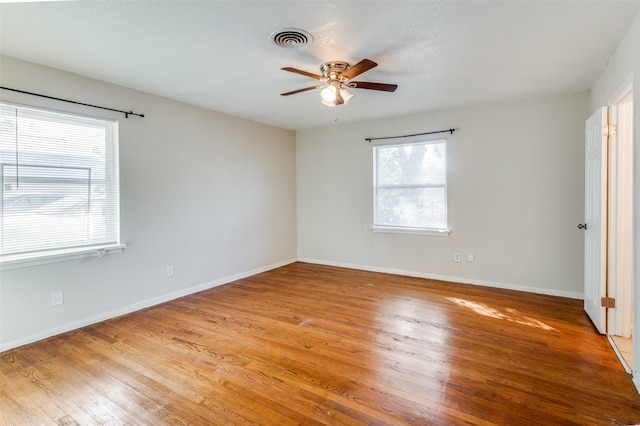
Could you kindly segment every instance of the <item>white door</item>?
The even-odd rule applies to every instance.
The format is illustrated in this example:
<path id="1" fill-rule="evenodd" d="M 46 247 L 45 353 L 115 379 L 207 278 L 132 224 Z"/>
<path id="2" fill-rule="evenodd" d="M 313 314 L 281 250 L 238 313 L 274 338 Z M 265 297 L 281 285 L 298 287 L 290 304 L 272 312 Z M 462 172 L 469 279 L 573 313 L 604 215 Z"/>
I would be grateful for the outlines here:
<path id="1" fill-rule="evenodd" d="M 606 254 L 607 200 L 607 137 L 602 130 L 608 124 L 607 115 L 607 107 L 603 107 L 586 121 L 585 172 L 585 218 L 586 228 L 585 232 L 584 287 L 584 304 L 585 310 L 600 333 L 606 334 L 606 309 L 601 306 L 601 298 L 606 296 Z"/>

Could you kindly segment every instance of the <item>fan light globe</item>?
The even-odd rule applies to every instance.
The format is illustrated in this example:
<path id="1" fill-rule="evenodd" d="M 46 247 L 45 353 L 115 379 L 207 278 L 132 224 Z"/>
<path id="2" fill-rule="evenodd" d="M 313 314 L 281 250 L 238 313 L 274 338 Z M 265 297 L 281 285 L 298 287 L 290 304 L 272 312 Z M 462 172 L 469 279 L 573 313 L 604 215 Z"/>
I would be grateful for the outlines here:
<path id="1" fill-rule="evenodd" d="M 331 85 L 328 85 L 322 89 L 320 93 L 321 99 L 323 104 L 330 106 L 335 106 L 336 96 L 337 91 L 336 90 L 335 86 Z"/>
<path id="2" fill-rule="evenodd" d="M 350 91 L 345 88 L 340 89 L 340 93 L 342 97 L 344 100 L 344 104 L 348 103 L 355 95 Z"/>
<path id="3" fill-rule="evenodd" d="M 322 89 L 320 93 L 322 103 L 327 106 L 332 107 L 345 104 L 351 100 L 355 95 L 344 87 L 340 87 L 339 83 L 331 83 Z"/>

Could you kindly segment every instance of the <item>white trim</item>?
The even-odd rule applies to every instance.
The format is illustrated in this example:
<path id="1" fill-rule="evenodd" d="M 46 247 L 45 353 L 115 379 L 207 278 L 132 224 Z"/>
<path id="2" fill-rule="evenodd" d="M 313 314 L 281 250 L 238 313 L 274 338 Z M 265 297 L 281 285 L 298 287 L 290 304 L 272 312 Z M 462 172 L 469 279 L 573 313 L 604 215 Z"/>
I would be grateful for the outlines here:
<path id="1" fill-rule="evenodd" d="M 609 123 L 617 126 L 617 134 L 610 137 L 609 148 L 609 197 L 608 206 L 609 210 L 608 261 L 608 294 L 618 300 L 616 308 L 607 310 L 607 316 L 608 324 L 607 333 L 628 338 L 632 337 L 633 309 L 632 303 L 633 275 L 633 232 L 629 232 L 634 228 L 633 217 L 633 149 L 633 99 L 628 99 L 633 93 L 633 81 L 628 81 L 616 92 L 615 103 L 609 106 Z"/>
<path id="2" fill-rule="evenodd" d="M 290 259 L 266 266 L 243 272 L 186 288 L 129 305 L 73 321 L 21 338 L 9 341 L 4 343 L 0 343 L 0 352 L 4 351 L 41 340 L 86 326 L 110 319 L 134 312 L 192 294 L 229 283 L 234 281 L 274 269 L 296 262 L 298 259 Z"/>
<path id="3" fill-rule="evenodd" d="M 635 74 L 632 72 L 619 86 L 617 90 L 611 94 L 608 98 L 608 105 L 616 104 L 621 102 L 625 97 L 632 93 L 634 88 Z"/>
<path id="4" fill-rule="evenodd" d="M 618 184 L 631 186 L 626 194 L 629 198 L 616 203 L 614 210 L 614 219 L 619 227 L 618 238 L 613 240 L 616 244 L 612 248 L 613 270 L 620 275 L 609 281 L 611 286 L 610 290 L 614 297 L 620 301 L 619 309 L 609 310 L 609 320 L 612 325 L 608 332 L 616 335 L 631 336 L 633 357 L 632 364 L 628 369 L 624 361 L 625 368 L 631 375 L 634 384 L 640 394 L 640 359 L 637 355 L 640 351 L 640 342 L 633 330 L 639 330 L 640 316 L 636 315 L 639 305 L 638 291 L 640 280 L 638 258 L 639 249 L 638 240 L 640 225 L 636 219 L 638 206 L 638 181 L 637 177 L 638 157 L 636 146 L 639 132 L 637 128 L 638 90 L 636 82 L 636 72 L 632 73 L 620 83 L 617 89 L 610 94 L 607 99 L 613 113 L 611 117 L 612 124 L 618 124 L 618 135 L 613 137 L 613 147 L 625 149 L 614 161 L 614 178 Z M 631 211 L 631 215 L 624 217 L 615 216 L 616 208 L 620 215 Z M 627 114 L 620 124 L 620 109 Z M 619 168 L 623 166 L 628 166 L 625 177 Z M 631 268 L 631 276 L 626 276 L 627 268 Z M 628 234 L 627 227 L 631 227 L 634 231 Z M 629 106 L 624 100 L 630 96 Z M 631 164 L 623 164 L 623 162 L 630 159 Z M 625 111 L 625 104 L 630 110 Z M 622 162 L 617 165 L 616 160 Z M 617 347 L 613 346 L 617 354 Z M 628 128 L 624 127 L 625 121 Z"/>
<path id="5" fill-rule="evenodd" d="M 451 231 L 450 229 L 444 229 L 440 230 L 436 229 L 416 228 L 402 227 L 377 226 L 372 226 L 371 229 L 373 232 L 386 233 L 407 234 L 418 235 L 441 236 L 445 237 L 449 235 Z"/>
<path id="6" fill-rule="evenodd" d="M 632 371 L 630 367 L 627 363 L 626 360 L 620 351 L 618 347 L 613 339 L 611 335 L 607 335 L 607 338 L 612 348 L 616 354 L 626 372 L 631 375 Z"/>
<path id="7" fill-rule="evenodd" d="M 377 139 L 379 140 L 372 139 L 369 143 L 373 146 L 398 145 L 415 145 L 425 143 L 438 143 L 443 140 L 447 140 L 448 137 L 453 135 L 444 136 L 435 134 L 416 134 L 414 135 L 397 137 L 392 141 L 388 139 Z M 450 131 L 446 131 L 447 134 Z"/>
<path id="8" fill-rule="evenodd" d="M 91 115 L 67 111 L 68 110 L 57 109 L 39 106 L 31 104 L 27 104 L 14 102 L 5 100 L 1 100 L 0 103 L 14 107 L 38 112 L 43 111 L 59 115 L 68 116 L 72 116 L 87 120 L 96 121 L 108 121 L 112 123 L 119 123 L 118 119 L 109 118 L 99 115 Z M 57 0 L 43 0 L 46 1 L 59 1 Z M 33 0 L 21 0 L 27 2 Z M 4 2 L 0 0 L 0 4 Z"/>
<path id="9" fill-rule="evenodd" d="M 305 258 L 297 259 L 302 262 L 353 269 L 414 277 L 439 280 L 456 283 L 468 284 L 526 292 L 547 295 L 583 300 L 584 296 L 583 293 L 564 291 L 555 289 L 524 286 L 516 284 L 473 279 L 464 277 L 456 277 L 405 270 L 365 265 L 329 261 Z"/>
<path id="10" fill-rule="evenodd" d="M 121 253 L 127 247 L 126 244 L 117 244 L 113 245 L 109 245 L 78 248 L 57 250 L 48 252 L 35 257 L 32 255 L 19 255 L 9 256 L 5 259 L 0 261 L 0 271 L 34 266 L 58 262 L 95 257 L 102 257 L 108 254 Z"/>

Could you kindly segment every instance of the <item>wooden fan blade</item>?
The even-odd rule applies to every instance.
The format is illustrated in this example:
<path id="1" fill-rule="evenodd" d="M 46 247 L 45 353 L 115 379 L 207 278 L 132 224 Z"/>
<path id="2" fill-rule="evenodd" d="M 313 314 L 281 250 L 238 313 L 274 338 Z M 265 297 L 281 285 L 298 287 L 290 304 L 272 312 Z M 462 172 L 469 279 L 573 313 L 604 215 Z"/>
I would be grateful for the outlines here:
<path id="1" fill-rule="evenodd" d="M 285 67 L 280 69 L 294 73 L 302 75 L 318 80 L 323 81 L 324 77 L 311 73 L 305 71 L 290 67 Z"/>
<path id="2" fill-rule="evenodd" d="M 397 89 L 397 85 L 393 84 L 378 83 L 366 82 L 349 82 L 348 86 L 354 88 L 374 90 L 390 92 L 393 92 Z"/>
<path id="3" fill-rule="evenodd" d="M 363 59 L 352 67 L 345 71 L 341 75 L 346 78 L 351 79 L 377 66 L 378 64 L 368 59 Z"/>
<path id="4" fill-rule="evenodd" d="M 294 91 L 283 93 L 282 92 L 281 96 L 287 96 L 303 92 L 315 89 L 319 87 L 320 86 L 310 86 L 312 87 L 308 87 L 301 89 L 299 89 Z"/>

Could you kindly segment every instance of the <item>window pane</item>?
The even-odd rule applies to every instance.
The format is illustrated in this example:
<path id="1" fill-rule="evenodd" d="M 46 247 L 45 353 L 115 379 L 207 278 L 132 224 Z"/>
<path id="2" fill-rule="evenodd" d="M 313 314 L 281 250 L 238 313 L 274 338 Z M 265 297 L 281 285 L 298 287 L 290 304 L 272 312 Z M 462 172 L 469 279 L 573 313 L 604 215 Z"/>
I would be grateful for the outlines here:
<path id="1" fill-rule="evenodd" d="M 447 227 L 447 215 L 445 199 L 445 190 L 442 186 L 438 188 L 390 188 L 378 189 L 377 200 L 377 219 L 375 224 L 381 226 L 391 226 L 438 229 Z"/>
<path id="2" fill-rule="evenodd" d="M 431 143 L 383 146 L 378 147 L 378 185 L 444 185 L 446 180 L 446 170 L 445 147 L 444 142 Z"/>
<path id="3" fill-rule="evenodd" d="M 21 254 L 34 257 L 52 250 L 67 248 L 86 247 L 119 243 L 119 206 L 117 132 L 117 123 L 109 121 L 5 104 L 0 104 L 0 202 L 0 256 Z"/>
<path id="4" fill-rule="evenodd" d="M 443 230 L 447 229 L 446 148 L 446 139 L 383 145 L 374 146 L 375 163 L 374 219 L 374 227 L 397 228 L 413 228 L 431 230 Z"/>

